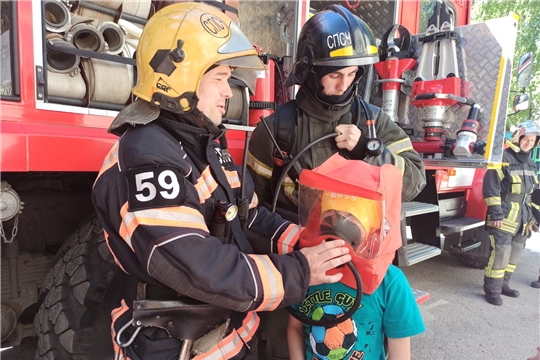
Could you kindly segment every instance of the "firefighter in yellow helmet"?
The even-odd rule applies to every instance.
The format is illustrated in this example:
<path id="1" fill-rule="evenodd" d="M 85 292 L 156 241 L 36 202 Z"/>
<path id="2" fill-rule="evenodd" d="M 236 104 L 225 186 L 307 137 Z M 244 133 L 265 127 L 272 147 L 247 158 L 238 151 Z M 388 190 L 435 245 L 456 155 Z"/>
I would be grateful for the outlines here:
<path id="1" fill-rule="evenodd" d="M 531 196 L 538 185 L 537 169 L 532 157 L 531 151 L 538 143 L 540 136 L 540 126 L 532 121 L 527 121 L 518 125 L 512 136 L 511 142 L 503 154 L 503 163 L 509 163 L 501 169 L 493 169 L 486 172 L 483 183 L 483 196 L 488 208 L 486 216 L 486 231 L 489 235 L 492 250 L 490 260 L 485 268 L 484 285 L 485 296 L 488 303 L 499 306 L 503 303 L 500 294 L 510 297 L 519 297 L 519 291 L 509 288 L 509 281 L 522 254 L 530 227 L 532 221 L 540 221 L 540 209 L 538 199 Z"/>
<path id="2" fill-rule="evenodd" d="M 298 226 L 259 206 L 251 180 L 246 178 L 245 197 L 241 197 L 239 171 L 228 154 L 221 118 L 225 111 L 225 101 L 232 96 L 228 81 L 233 68 L 264 69 L 251 44 L 235 23 L 214 7 L 205 4 L 184 2 L 168 6 L 157 12 L 145 25 L 137 51 L 138 81 L 132 92 L 138 99 L 119 113 L 109 130 L 120 137 L 106 157 L 93 189 L 92 198 L 109 247 L 120 268 L 127 274 L 122 300 L 112 312 L 112 333 L 116 353 L 132 360 L 178 358 L 181 347 L 184 358 L 211 359 L 236 359 L 255 358 L 256 340 L 254 335 L 259 323 L 256 311 L 268 311 L 302 301 L 309 285 L 338 281 L 342 276 L 326 275 L 327 270 L 351 260 L 343 241 L 330 242 L 319 247 L 297 251 Z M 269 255 L 255 255 L 242 227 L 263 241 Z M 163 310 L 172 304 L 160 303 L 166 300 L 207 305 L 189 308 L 196 314 L 176 309 Z M 186 339 L 197 339 L 191 347 Z"/>

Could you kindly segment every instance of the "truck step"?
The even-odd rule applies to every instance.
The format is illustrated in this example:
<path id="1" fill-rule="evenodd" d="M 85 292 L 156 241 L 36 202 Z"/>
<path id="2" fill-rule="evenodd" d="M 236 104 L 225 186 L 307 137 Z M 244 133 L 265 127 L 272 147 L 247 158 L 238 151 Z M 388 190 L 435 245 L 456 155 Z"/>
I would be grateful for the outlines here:
<path id="1" fill-rule="evenodd" d="M 407 253 L 407 259 L 408 265 L 412 265 L 428 259 L 437 256 L 441 254 L 441 249 L 435 246 L 425 244 L 416 242 L 406 245 Z"/>
<path id="2" fill-rule="evenodd" d="M 484 225 L 486 221 L 475 218 L 464 217 L 460 218 L 446 220 L 443 220 L 440 222 L 441 226 L 441 233 L 446 235 L 463 232 L 467 230 L 473 229 Z"/>
<path id="3" fill-rule="evenodd" d="M 417 289 L 412 288 L 413 293 L 417 304 L 421 304 L 428 300 L 430 298 L 430 294 L 427 292 L 422 291 Z"/>
<path id="4" fill-rule="evenodd" d="M 406 217 L 410 217 L 428 213 L 438 212 L 440 208 L 436 205 L 426 203 L 416 202 L 412 202 L 404 202 L 403 205 L 402 210 Z"/>
<path id="5" fill-rule="evenodd" d="M 452 245 L 451 248 L 457 252 L 459 252 L 463 253 L 474 249 L 480 246 L 483 243 L 480 241 L 476 241 L 472 239 L 467 239 L 469 240 L 462 241 L 461 244 Z"/>

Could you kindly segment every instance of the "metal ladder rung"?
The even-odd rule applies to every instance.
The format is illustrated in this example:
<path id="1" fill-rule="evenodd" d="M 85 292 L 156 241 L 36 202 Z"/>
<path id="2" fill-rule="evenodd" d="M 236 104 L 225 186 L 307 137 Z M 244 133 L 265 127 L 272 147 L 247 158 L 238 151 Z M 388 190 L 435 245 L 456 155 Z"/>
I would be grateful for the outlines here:
<path id="1" fill-rule="evenodd" d="M 443 220 L 441 222 L 441 232 L 445 235 L 462 232 L 468 230 L 476 228 L 484 225 L 485 221 L 474 218 L 462 217 L 462 218 Z"/>
<path id="2" fill-rule="evenodd" d="M 439 212 L 439 206 L 437 205 L 425 203 L 417 202 L 404 202 L 403 205 L 402 210 L 405 215 L 405 217 L 409 217 L 428 213 Z"/>
<path id="3" fill-rule="evenodd" d="M 469 240 L 471 239 L 463 241 L 462 240 L 461 244 L 452 245 L 451 248 L 456 251 L 462 253 L 473 250 L 474 249 L 479 247 L 483 243 L 480 241 Z"/>
<path id="4" fill-rule="evenodd" d="M 436 256 L 441 255 L 441 249 L 435 246 L 425 244 L 416 242 L 415 243 L 411 243 L 406 246 L 407 252 L 407 260 L 409 265 L 412 265 Z"/>

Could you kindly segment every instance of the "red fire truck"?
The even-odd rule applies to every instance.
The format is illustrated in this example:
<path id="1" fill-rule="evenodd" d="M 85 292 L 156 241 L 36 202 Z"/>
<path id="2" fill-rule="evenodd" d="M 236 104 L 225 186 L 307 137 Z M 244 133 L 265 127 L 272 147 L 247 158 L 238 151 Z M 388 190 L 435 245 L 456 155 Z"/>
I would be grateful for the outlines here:
<path id="1" fill-rule="evenodd" d="M 2 246 L 1 268 L 1 347 L 15 346 L 26 336 L 39 336 L 37 359 L 84 359 L 97 351 L 99 334 L 108 336 L 110 329 L 99 320 L 110 314 L 104 304 L 114 296 L 109 283 L 114 282 L 116 269 L 91 205 L 90 192 L 98 171 L 115 138 L 106 131 L 117 112 L 132 100 L 130 90 L 136 76 L 133 56 L 142 27 L 154 11 L 169 2 L 144 0 L 87 0 L 71 1 L 49 0 L 15 1 L 2 0 L 0 112 L 1 136 L 1 175 L 0 198 Z M 426 164 L 427 186 L 414 202 L 403 204 L 403 247 L 397 252 L 396 265 L 410 265 L 449 250 L 463 261 L 479 265 L 489 247 L 483 239 L 484 203 L 481 196 L 481 183 L 485 169 L 501 163 L 514 44 L 518 22 L 511 17 L 469 26 L 471 0 L 367 1 L 271 1 L 227 0 L 231 15 L 254 43 L 261 47 L 261 56 L 268 64 L 267 71 L 258 73 L 256 82 L 232 80 L 234 96 L 228 106 L 226 117 L 231 129 L 227 134 L 235 161 L 242 162 L 245 135 L 258 119 L 289 98 L 295 90 L 283 88 L 283 82 L 291 68 L 299 30 L 311 12 L 319 11 L 331 3 L 342 4 L 366 21 L 387 49 L 384 65 L 388 69 L 395 67 L 393 24 L 401 24 L 412 34 L 424 34 L 411 37 L 410 64 L 391 74 L 372 68 L 364 78 L 367 99 L 387 111 L 394 111 L 396 121 L 407 131 Z M 445 59 L 438 49 L 449 50 L 459 85 L 444 73 L 442 90 L 436 90 L 439 78 L 427 78 L 422 54 L 429 53 L 436 42 L 435 56 Z M 463 145 L 464 136 L 474 132 L 468 115 L 472 107 L 470 99 L 481 101 L 482 113 L 475 115 L 476 137 Z M 444 20 L 437 23 L 435 14 L 443 14 Z M 447 82 L 453 83 L 452 91 L 446 91 Z"/>

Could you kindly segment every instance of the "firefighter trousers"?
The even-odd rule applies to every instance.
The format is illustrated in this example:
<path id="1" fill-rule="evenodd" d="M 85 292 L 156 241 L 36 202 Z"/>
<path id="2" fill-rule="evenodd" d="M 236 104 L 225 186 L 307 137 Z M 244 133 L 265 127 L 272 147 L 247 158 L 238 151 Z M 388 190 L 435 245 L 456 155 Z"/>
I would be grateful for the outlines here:
<path id="1" fill-rule="evenodd" d="M 485 293 L 490 293 L 501 294 L 503 285 L 508 283 L 522 254 L 527 237 L 522 234 L 522 226 L 516 235 L 513 235 L 491 227 L 487 227 L 486 231 L 488 234 L 492 250 L 488 264 L 485 269 L 484 284 L 484 289 Z"/>
<path id="2" fill-rule="evenodd" d="M 258 360 L 285 360 L 289 359 L 287 336 L 287 327 L 289 316 L 289 314 L 286 309 L 282 308 L 269 312 L 258 312 L 260 319 L 260 323 L 257 335 L 259 340 L 258 353 Z"/>

